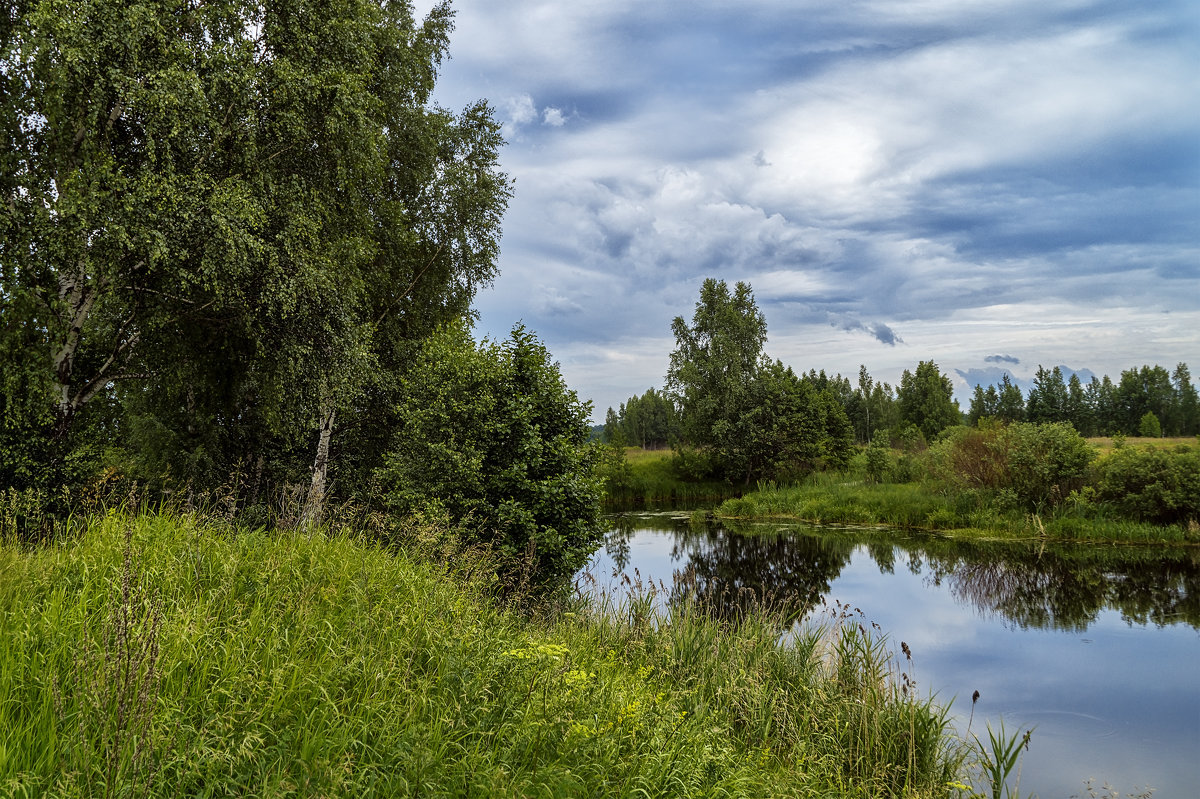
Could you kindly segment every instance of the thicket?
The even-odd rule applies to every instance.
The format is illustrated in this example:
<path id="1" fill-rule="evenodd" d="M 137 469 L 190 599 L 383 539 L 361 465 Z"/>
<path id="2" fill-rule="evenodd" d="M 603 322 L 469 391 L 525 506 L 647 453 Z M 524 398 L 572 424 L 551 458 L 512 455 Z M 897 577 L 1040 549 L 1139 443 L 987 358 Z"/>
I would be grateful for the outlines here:
<path id="1" fill-rule="evenodd" d="M 1030 511 L 1039 511 L 1060 505 L 1088 482 L 1090 465 L 1097 453 L 1068 423 L 1035 424 L 1018 422 L 1006 425 L 993 423 L 976 428 L 959 427 L 951 430 L 928 451 L 927 460 L 931 474 L 962 490 L 987 489 L 1001 494 L 1002 500 Z"/>
<path id="2" fill-rule="evenodd" d="M 414 367 L 402 378 L 399 417 L 403 421 L 376 476 L 387 508 L 397 516 L 451 521 L 466 544 L 488 547 L 505 562 L 531 568 L 539 581 L 554 582 L 568 579 L 584 564 L 603 537 L 600 516 L 601 478 L 597 473 L 598 447 L 587 446 L 589 406 L 567 388 L 544 346 L 529 332 L 518 326 L 507 341 L 476 344 L 464 324 L 442 329 L 427 341 Z"/>
<path id="3" fill-rule="evenodd" d="M 449 519 L 468 543 L 487 537 L 498 555 L 543 566 L 546 576 L 570 574 L 598 537 L 598 483 L 577 428 L 587 414 L 533 335 L 517 330 L 509 346 L 466 347 L 473 297 L 496 276 L 501 219 L 512 189 L 498 166 L 500 128 L 482 100 L 454 114 L 430 100 L 454 25 L 450 4 L 438 3 L 420 20 L 407 0 L 316 4 L 99 0 L 65 13 L 58 3 L 36 0 L 7 8 L 0 29 L 0 192 L 0 490 L 8 494 L 13 528 L 35 537 L 98 495 L 131 487 L 186 505 L 217 496 L 230 513 L 251 523 L 319 524 L 330 502 Z M 456 326 L 459 347 L 425 340 L 445 325 Z M 455 398 L 435 385 L 439 379 L 464 393 Z"/>
<path id="4" fill-rule="evenodd" d="M 54 2 L 13 5 L 3 19 L 0 185 L 5 195 L 0 236 L 0 486 L 41 491 L 48 502 L 111 471 L 175 495 L 235 487 L 241 506 L 263 503 L 288 486 L 304 483 L 315 513 L 336 484 L 338 499 L 364 494 L 396 427 L 397 382 L 432 329 L 468 313 L 476 290 L 496 275 L 500 219 L 511 191 L 498 167 L 499 127 L 482 101 L 453 114 L 430 101 L 454 22 L 449 6 L 440 3 L 421 21 L 409 2 L 290 5 L 169 0 L 84 3 L 68 15 Z"/>
<path id="5" fill-rule="evenodd" d="M 758 309 L 750 285 L 741 281 L 731 290 L 724 280 L 705 279 L 690 323 L 678 316 L 671 323 L 676 342 L 666 379 L 666 394 L 679 410 L 682 447 L 702 450 L 716 477 L 745 485 L 766 477 L 783 479 L 830 466 L 844 465 L 852 451 L 853 429 L 839 401 L 825 388 L 814 384 L 777 360 L 773 361 L 762 352 L 767 336 L 766 319 Z"/>
<path id="6" fill-rule="evenodd" d="M 1173 450 L 1135 448 L 1126 446 L 1116 450 L 1101 462 L 1095 489 L 1096 499 L 1116 507 L 1124 516 L 1160 524 L 1200 524 L 1200 451 L 1183 446 Z"/>

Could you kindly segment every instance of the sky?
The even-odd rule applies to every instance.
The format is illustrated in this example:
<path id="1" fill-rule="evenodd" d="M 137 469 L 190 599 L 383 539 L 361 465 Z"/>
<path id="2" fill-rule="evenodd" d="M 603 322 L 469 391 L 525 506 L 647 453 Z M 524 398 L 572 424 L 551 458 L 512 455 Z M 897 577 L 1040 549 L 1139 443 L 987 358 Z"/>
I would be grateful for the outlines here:
<path id="1" fill-rule="evenodd" d="M 456 0 L 456 28 L 434 98 L 452 111 L 482 97 L 492 104 L 507 141 L 500 158 L 516 189 L 505 218 L 499 278 L 477 297 L 478 335 L 502 339 L 517 321 L 538 334 L 598 422 L 607 409 L 665 382 L 675 316 L 690 320 L 704 278 L 749 282 L 768 325 L 767 353 L 800 371 L 816 369 L 856 378 L 860 363 L 877 379 L 896 385 L 903 371 L 932 358 L 953 381 L 964 402 L 975 382 L 996 382 L 1002 369 L 1027 382 L 1040 364 L 1111 375 L 1139 365 L 1185 363 L 1200 374 L 1200 4 L 1192 0 L 765 0 L 666 2 L 652 0 Z"/>

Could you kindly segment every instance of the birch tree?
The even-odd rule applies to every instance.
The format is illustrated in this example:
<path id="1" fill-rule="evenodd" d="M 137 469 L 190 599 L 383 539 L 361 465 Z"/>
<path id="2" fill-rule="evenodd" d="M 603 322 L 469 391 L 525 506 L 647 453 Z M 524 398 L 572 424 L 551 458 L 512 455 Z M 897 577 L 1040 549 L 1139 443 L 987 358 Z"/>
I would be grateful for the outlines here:
<path id="1" fill-rule="evenodd" d="M 453 15 L 444 2 L 418 22 L 408 1 L 351 0 L 347 2 L 219 0 L 33 0 L 8 8 L 0 44 L 0 74 L 6 102 L 0 123 L 7 148 L 0 160 L 4 210 L 0 285 L 6 341 L 31 343 L 39 355 L 23 362 L 32 384 L 43 387 L 47 431 L 61 459 L 84 412 L 102 397 L 106 408 L 119 403 L 119 419 L 107 433 L 149 463 L 156 443 L 171 442 L 154 470 L 198 480 L 227 478 L 233 465 L 255 462 L 281 479 L 295 479 L 300 451 L 308 449 L 310 503 L 316 509 L 324 498 L 339 418 L 361 410 L 368 387 L 389 382 L 378 375 L 404 362 L 397 354 L 442 320 L 466 312 L 476 289 L 494 277 L 501 217 L 510 191 L 496 165 L 501 139 L 486 102 L 474 103 L 457 115 L 430 103 L 439 65 L 446 56 Z M 14 408 L 15 388 L 6 392 L 6 408 Z"/>

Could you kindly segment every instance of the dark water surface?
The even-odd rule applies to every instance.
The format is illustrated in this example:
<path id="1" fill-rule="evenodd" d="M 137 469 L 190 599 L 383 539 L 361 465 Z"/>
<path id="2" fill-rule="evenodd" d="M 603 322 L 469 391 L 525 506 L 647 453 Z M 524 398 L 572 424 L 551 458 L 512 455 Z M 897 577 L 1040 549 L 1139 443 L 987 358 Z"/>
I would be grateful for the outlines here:
<path id="1" fill-rule="evenodd" d="M 1030 751 L 1022 757 L 1021 794 L 1037 793 L 1043 799 L 1088 795 L 1085 781 L 1091 777 L 1099 795 L 1105 782 L 1124 795 L 1153 787 L 1156 799 L 1200 797 L 1200 549 L 1138 546 L 1050 546 L 1037 542 L 963 542 L 902 531 L 782 525 L 689 528 L 685 514 L 621 515 L 589 569 L 601 585 L 621 590 L 621 573 L 667 588 L 664 597 L 690 591 L 725 613 L 765 596 L 785 605 L 797 620 L 817 617 L 834 600 L 861 611 L 863 621 L 880 624 L 896 650 L 904 640 L 912 650 L 918 690 L 935 693 L 942 704 L 953 698 L 952 713 L 960 729 L 965 728 L 974 690 L 981 694 L 971 729 L 986 740 L 985 723 L 1003 719 L 1008 731 L 1035 726 Z"/>

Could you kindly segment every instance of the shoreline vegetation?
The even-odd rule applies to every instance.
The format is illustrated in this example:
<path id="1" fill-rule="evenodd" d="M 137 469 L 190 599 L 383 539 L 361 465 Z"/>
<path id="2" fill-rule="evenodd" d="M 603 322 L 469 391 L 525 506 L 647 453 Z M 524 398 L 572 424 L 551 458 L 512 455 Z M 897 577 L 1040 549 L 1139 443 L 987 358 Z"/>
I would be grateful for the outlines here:
<path id="1" fill-rule="evenodd" d="M 725 520 L 790 520 L 821 524 L 871 525 L 932 532 L 960 537 L 1018 539 L 1036 538 L 1086 542 L 1200 544 L 1200 524 L 1194 507 L 1200 499 L 1200 450 L 1194 438 L 1157 439 L 1129 438 L 1060 439 L 1058 449 L 1074 448 L 1076 463 L 1051 450 L 1018 464 L 986 462 L 975 431 L 966 429 L 929 449 L 918 452 L 879 447 L 860 448 L 845 470 L 816 472 L 790 485 L 764 481 L 744 492 L 725 482 L 725 496 L 711 514 Z M 608 505 L 669 503 L 690 498 L 690 491 L 720 497 L 722 483 L 693 483 L 684 478 L 679 453 L 624 448 L 617 473 L 617 490 L 609 489 Z M 1046 433 L 1061 434 L 1044 426 L 1024 425 L 1033 449 L 1045 448 Z M 1041 485 L 1029 478 L 1014 487 L 1001 472 L 1016 469 L 1041 477 Z M 955 452 L 973 445 L 976 458 L 969 464 L 955 463 Z M 963 478 L 960 467 L 978 472 Z"/>
<path id="2" fill-rule="evenodd" d="M 266 532 L 189 514 L 109 512 L 75 520 L 76 530 L 47 545 L 0 542 L 0 729 L 7 730 L 0 780 L 7 795 L 206 795 L 240 789 L 260 795 L 715 796 L 959 796 L 972 775 L 985 779 L 980 753 L 952 734 L 945 708 L 915 695 L 900 669 L 911 670 L 883 635 L 871 633 L 846 607 L 822 624 L 792 629 L 787 646 L 780 645 L 778 618 L 767 608 L 720 621 L 690 602 L 659 601 L 652 587 L 621 600 L 588 595 L 589 586 L 553 603 L 496 600 L 495 573 L 480 554 L 430 552 L 419 537 L 387 545 L 349 529 Z"/>

